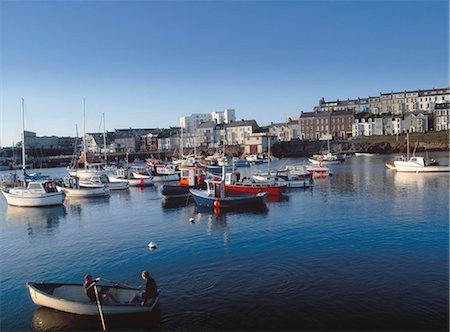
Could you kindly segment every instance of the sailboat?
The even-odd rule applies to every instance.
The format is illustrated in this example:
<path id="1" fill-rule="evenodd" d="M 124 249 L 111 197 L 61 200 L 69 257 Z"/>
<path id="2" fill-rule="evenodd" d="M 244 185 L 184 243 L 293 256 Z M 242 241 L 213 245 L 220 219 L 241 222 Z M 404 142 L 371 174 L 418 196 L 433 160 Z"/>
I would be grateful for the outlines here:
<path id="1" fill-rule="evenodd" d="M 64 178 L 64 182 L 59 184 L 57 187 L 58 191 L 64 192 L 67 197 L 83 198 L 96 197 L 109 196 L 110 192 L 110 188 L 101 183 L 90 183 L 88 186 L 85 181 L 83 187 L 80 183 L 80 177 L 71 175 L 68 177 Z M 83 114 L 83 153 L 85 162 L 84 163 L 84 170 L 86 170 L 87 158 L 86 154 L 85 125 L 85 101 L 84 97 L 82 102 Z"/>
<path id="2" fill-rule="evenodd" d="M 311 164 L 314 165 L 324 165 L 339 164 L 345 160 L 346 159 L 340 158 L 336 155 L 332 153 L 331 154 L 330 140 L 331 135 L 329 135 L 330 137 L 327 137 L 327 146 L 328 150 L 323 152 L 324 153 L 320 154 L 313 155 L 313 157 L 308 159 Z"/>
<path id="3" fill-rule="evenodd" d="M 22 97 L 21 102 L 22 126 L 22 165 L 24 180 L 21 182 L 23 186 L 2 189 L 2 193 L 7 201 L 8 204 L 13 206 L 28 207 L 37 207 L 59 205 L 63 204 L 64 198 L 64 193 L 58 192 L 55 181 L 45 178 L 35 178 L 31 177 L 27 174 L 25 169 L 26 161 L 25 146 L 24 111 L 24 100 Z"/>

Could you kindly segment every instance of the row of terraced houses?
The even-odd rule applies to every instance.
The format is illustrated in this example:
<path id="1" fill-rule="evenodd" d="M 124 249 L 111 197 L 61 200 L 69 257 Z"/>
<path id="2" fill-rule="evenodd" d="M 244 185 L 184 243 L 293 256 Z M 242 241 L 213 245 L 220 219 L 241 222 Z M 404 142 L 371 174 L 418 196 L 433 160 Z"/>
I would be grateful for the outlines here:
<path id="1" fill-rule="evenodd" d="M 199 147 L 218 148 L 225 144 L 243 146 L 246 153 L 260 153 L 267 150 L 269 136 L 273 143 L 278 141 L 303 140 L 346 139 L 357 136 L 392 135 L 413 132 L 444 131 L 449 129 L 450 103 L 450 88 L 383 93 L 374 97 L 329 101 L 322 98 L 317 106 L 310 112 L 301 112 L 288 118 L 282 123 L 272 123 L 261 128 L 254 119 L 236 120 L 235 109 L 230 109 L 209 113 L 199 113 L 180 117 L 180 127 L 144 129 L 116 129 L 106 135 L 106 148 L 108 152 L 162 151 L 179 149 L 181 145 L 186 148 Z M 73 143 L 73 138 L 37 137 L 35 133 L 28 132 L 27 145 L 32 145 L 36 148 L 56 149 Z M 100 152 L 104 147 L 102 133 L 91 133 L 86 135 L 88 149 L 93 152 Z"/>

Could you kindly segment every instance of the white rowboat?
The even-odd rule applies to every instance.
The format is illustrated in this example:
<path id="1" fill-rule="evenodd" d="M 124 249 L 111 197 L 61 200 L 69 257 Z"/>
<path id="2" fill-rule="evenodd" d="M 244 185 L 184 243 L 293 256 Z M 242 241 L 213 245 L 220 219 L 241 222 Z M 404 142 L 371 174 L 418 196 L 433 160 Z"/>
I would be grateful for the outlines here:
<path id="1" fill-rule="evenodd" d="M 84 293 L 82 284 L 56 283 L 36 283 L 28 282 L 27 286 L 32 300 L 35 304 L 65 312 L 82 315 L 99 315 L 98 307 L 96 302 L 90 302 L 89 297 Z M 151 312 L 155 306 L 159 299 L 158 295 L 145 305 L 141 306 L 140 302 L 136 303 L 128 303 L 140 290 L 138 289 L 115 285 L 113 286 L 97 286 L 100 293 L 107 290 L 111 294 L 119 301 L 119 303 L 109 304 L 102 303 L 103 315 L 112 315 Z"/>

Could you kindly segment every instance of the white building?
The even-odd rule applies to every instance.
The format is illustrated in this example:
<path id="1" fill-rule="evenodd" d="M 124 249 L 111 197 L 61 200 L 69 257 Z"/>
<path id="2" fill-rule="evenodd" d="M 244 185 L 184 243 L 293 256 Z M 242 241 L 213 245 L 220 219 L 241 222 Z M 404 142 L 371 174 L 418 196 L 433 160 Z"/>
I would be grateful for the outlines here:
<path id="1" fill-rule="evenodd" d="M 213 121 L 217 124 L 227 124 L 233 121 L 235 121 L 235 110 L 233 109 L 225 109 L 222 113 L 222 111 L 211 112 L 212 120 Z"/>
<path id="2" fill-rule="evenodd" d="M 372 118 L 364 119 L 365 118 L 361 119 L 355 119 L 355 121 L 352 126 L 352 135 L 353 137 L 360 136 L 372 136 L 373 134 L 373 130 L 374 124 Z"/>
<path id="3" fill-rule="evenodd" d="M 180 117 L 180 125 L 183 129 L 184 133 L 189 134 L 195 134 L 197 129 L 200 124 L 206 122 L 213 121 L 217 124 L 226 124 L 235 121 L 235 109 L 226 109 L 223 111 L 218 111 L 210 113 L 203 113 L 191 114 L 190 116 L 186 116 Z"/>

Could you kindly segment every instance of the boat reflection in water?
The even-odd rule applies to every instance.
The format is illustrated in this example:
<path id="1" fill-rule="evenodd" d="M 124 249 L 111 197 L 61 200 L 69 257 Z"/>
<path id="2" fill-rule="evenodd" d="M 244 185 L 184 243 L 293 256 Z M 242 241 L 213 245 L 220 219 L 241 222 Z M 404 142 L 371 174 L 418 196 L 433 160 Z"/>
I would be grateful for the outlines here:
<path id="1" fill-rule="evenodd" d="M 71 314 L 47 308 L 41 307 L 34 312 L 32 323 L 33 329 L 39 331 L 77 331 L 98 330 L 102 329 L 100 318 L 99 316 L 86 316 Z M 105 316 L 105 322 L 107 330 L 118 329 L 123 329 L 127 330 L 131 328 L 136 329 L 154 329 L 159 327 L 160 323 L 160 308 L 158 303 L 151 313 L 131 314 Z"/>
<path id="2" fill-rule="evenodd" d="M 266 202 L 271 203 L 273 203 L 287 201 L 289 200 L 289 195 L 282 194 L 282 195 L 273 196 L 269 196 L 266 198 Z"/>
<path id="3" fill-rule="evenodd" d="M 67 214 L 66 206 L 60 205 L 62 206 L 49 207 L 27 208 L 11 206 L 7 206 L 5 216 L 6 223 L 17 224 L 23 224 L 28 226 L 29 234 L 30 235 L 39 230 L 45 230 L 50 232 L 56 228 L 59 224 L 60 220 L 65 218 Z"/>

